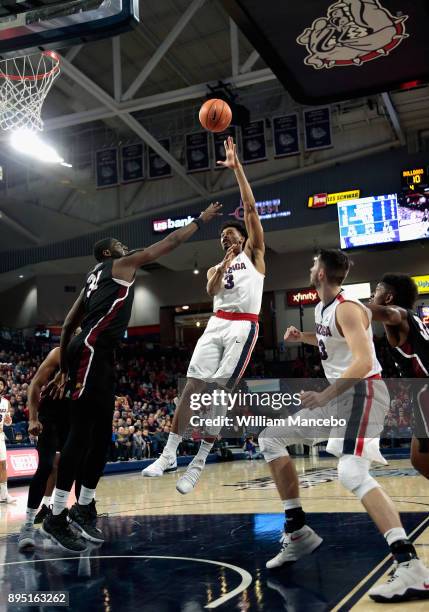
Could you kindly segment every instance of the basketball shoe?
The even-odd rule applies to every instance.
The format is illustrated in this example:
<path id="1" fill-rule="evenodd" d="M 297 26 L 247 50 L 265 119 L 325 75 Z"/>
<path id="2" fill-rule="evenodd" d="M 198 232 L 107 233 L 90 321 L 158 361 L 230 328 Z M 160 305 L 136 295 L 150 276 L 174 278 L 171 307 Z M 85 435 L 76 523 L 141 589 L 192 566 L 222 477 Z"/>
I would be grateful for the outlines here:
<path id="1" fill-rule="evenodd" d="M 82 505 L 75 503 L 70 509 L 68 518 L 72 526 L 77 529 L 86 540 L 95 543 L 104 543 L 104 538 L 100 529 L 98 529 L 96 525 L 97 519 L 97 513 L 95 504 L 95 500 L 92 500 L 90 504 Z"/>
<path id="2" fill-rule="evenodd" d="M 33 525 L 27 523 L 22 526 L 18 539 L 18 548 L 19 552 L 28 551 L 35 549 L 35 530 Z"/>
<path id="3" fill-rule="evenodd" d="M 145 477 L 159 477 L 166 473 L 171 472 L 177 470 L 177 458 L 167 454 L 162 453 L 159 458 L 142 471 L 142 475 Z"/>
<path id="4" fill-rule="evenodd" d="M 50 509 L 47 505 L 43 504 L 40 509 L 37 513 L 34 520 L 34 524 L 41 524 L 43 521 L 48 515 L 50 511 Z"/>
<path id="5" fill-rule="evenodd" d="M 319 536 L 308 526 L 304 525 L 302 528 L 292 533 L 288 533 L 284 532 L 280 541 L 282 545 L 280 552 L 273 558 L 266 563 L 266 567 L 269 569 L 277 568 L 288 562 L 295 562 L 300 558 L 313 552 L 321 545 L 323 539 Z"/>
<path id="6" fill-rule="evenodd" d="M 200 478 L 202 472 L 205 466 L 205 460 L 195 457 L 192 461 L 188 466 L 185 472 L 178 480 L 176 484 L 176 490 L 180 493 L 184 495 L 190 493 L 194 489 Z"/>
<path id="7" fill-rule="evenodd" d="M 374 601 L 382 603 L 393 603 L 418 599 L 429 599 L 429 571 L 419 559 L 415 558 L 403 563 L 398 564 L 395 570 L 386 583 L 374 587 L 367 593 Z"/>
<path id="8" fill-rule="evenodd" d="M 59 515 L 53 515 L 51 512 L 44 520 L 42 526 L 40 529 L 41 533 L 45 535 L 62 549 L 68 552 L 76 553 L 80 553 L 87 549 L 87 547 L 78 536 L 73 533 L 67 520 L 68 510 L 64 509 Z"/>
<path id="9" fill-rule="evenodd" d="M 5 497 L 0 498 L 0 503 L 4 503 L 8 504 L 15 503 L 17 502 L 17 498 L 12 496 L 7 493 Z"/>

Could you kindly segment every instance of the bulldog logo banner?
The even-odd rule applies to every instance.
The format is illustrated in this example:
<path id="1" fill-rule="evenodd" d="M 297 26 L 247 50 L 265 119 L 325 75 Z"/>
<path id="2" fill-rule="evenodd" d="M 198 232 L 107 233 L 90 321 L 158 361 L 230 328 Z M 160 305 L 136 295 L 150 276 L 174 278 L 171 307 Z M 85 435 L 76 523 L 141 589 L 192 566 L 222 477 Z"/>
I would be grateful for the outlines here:
<path id="1" fill-rule="evenodd" d="M 298 44 L 306 46 L 309 55 L 304 59 L 305 64 L 316 69 L 331 68 L 343 66 L 360 66 L 366 62 L 382 58 L 389 54 L 408 36 L 404 25 L 409 15 L 394 16 L 385 8 L 381 5 L 380 0 L 340 0 L 328 7 L 327 16 L 316 19 L 297 39 Z"/>
<path id="2" fill-rule="evenodd" d="M 331 103 L 415 86 L 429 80 L 429 0 L 303 0 L 221 0 L 232 18 L 288 92 L 295 100 L 305 105 L 324 106 Z"/>

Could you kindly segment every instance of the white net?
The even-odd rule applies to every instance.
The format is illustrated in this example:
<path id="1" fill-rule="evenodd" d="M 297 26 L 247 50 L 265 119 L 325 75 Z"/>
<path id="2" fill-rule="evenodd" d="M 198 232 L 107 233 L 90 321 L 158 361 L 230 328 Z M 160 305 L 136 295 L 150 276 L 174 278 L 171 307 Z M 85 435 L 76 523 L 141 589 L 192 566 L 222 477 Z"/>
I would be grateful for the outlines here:
<path id="1" fill-rule="evenodd" d="M 0 128 L 4 130 L 19 129 L 42 130 L 43 124 L 41 113 L 43 103 L 54 81 L 60 72 L 60 58 L 54 51 L 45 51 L 36 54 L 1 60 L 0 65 Z"/>

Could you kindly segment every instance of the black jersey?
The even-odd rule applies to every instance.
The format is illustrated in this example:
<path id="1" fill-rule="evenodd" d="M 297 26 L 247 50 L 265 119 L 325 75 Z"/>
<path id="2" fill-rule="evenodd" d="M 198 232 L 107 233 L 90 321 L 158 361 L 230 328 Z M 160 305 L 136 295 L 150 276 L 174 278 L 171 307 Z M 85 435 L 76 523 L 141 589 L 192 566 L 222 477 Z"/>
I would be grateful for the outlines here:
<path id="1" fill-rule="evenodd" d="M 408 310 L 407 317 L 409 328 L 409 332 L 406 342 L 400 347 L 394 348 L 394 357 L 403 377 L 408 378 L 420 378 L 429 376 L 429 330 L 415 312 Z"/>
<path id="2" fill-rule="evenodd" d="M 134 281 L 129 283 L 120 279 L 114 279 L 112 275 L 113 260 L 110 259 L 100 263 L 91 271 L 87 275 L 83 298 L 85 311 L 85 315 L 81 325 L 82 332 L 91 344 L 97 343 L 98 345 L 106 343 L 112 347 L 123 338 L 130 319 L 134 296 Z"/>

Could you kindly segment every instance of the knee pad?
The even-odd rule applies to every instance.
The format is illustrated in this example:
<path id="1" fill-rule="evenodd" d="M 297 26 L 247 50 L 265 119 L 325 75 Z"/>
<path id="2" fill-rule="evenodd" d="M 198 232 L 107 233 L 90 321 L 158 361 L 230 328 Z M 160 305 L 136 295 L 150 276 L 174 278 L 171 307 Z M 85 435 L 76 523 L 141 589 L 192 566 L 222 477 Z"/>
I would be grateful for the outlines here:
<path id="1" fill-rule="evenodd" d="M 369 491 L 380 486 L 374 478 L 369 473 L 371 461 L 365 458 L 359 457 L 352 455 L 344 455 L 340 457 L 338 464 L 338 477 L 341 484 L 348 490 L 355 494 L 360 501 Z"/>
<path id="2" fill-rule="evenodd" d="M 289 456 L 289 454 L 286 448 L 287 444 L 288 444 L 286 440 L 279 438 L 271 438 L 260 436 L 258 440 L 260 450 L 263 454 L 265 459 L 268 463 L 276 459 Z"/>

